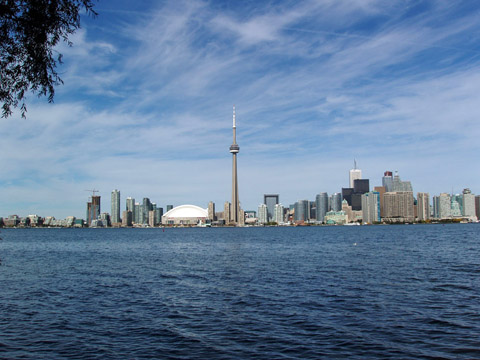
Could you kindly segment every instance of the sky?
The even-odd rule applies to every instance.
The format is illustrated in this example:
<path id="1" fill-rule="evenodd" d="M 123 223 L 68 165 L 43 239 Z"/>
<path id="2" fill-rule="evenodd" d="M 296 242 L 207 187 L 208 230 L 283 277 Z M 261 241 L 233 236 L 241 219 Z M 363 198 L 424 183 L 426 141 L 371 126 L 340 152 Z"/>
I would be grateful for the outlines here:
<path id="1" fill-rule="evenodd" d="M 239 191 L 242 209 L 256 210 L 266 193 L 280 194 L 280 201 L 285 207 L 301 199 L 313 200 L 319 192 L 335 193 L 348 186 L 348 176 L 355 160 L 372 187 L 380 184 L 384 171 L 398 171 L 402 180 L 411 180 L 414 192 L 429 192 L 431 197 L 442 192 L 460 193 L 465 187 L 480 195 L 479 139 L 480 129 L 480 3 L 476 1 L 368 0 L 272 1 L 100 1 L 96 3 L 97 17 L 82 16 L 82 27 L 71 37 L 72 47 L 60 43 L 56 50 L 63 54 L 64 62 L 58 69 L 65 84 L 57 87 L 53 104 L 29 94 L 26 120 L 18 114 L 0 120 L 0 217 L 13 214 L 85 218 L 86 204 L 94 188 L 102 198 L 102 212 L 110 212 L 111 190 L 120 189 L 123 211 L 126 197 L 134 197 L 139 203 L 146 196 L 158 206 L 190 204 L 205 207 L 214 200 L 218 212 L 231 197 L 232 106 L 236 107 Z"/>

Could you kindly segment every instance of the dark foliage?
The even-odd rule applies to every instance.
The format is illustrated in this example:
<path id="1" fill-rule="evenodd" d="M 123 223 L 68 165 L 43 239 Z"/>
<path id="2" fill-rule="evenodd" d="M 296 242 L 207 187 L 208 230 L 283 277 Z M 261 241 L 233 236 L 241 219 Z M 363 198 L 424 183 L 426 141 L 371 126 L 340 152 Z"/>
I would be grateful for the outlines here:
<path id="1" fill-rule="evenodd" d="M 31 91 L 39 96 L 48 96 L 48 101 L 52 102 L 54 98 L 55 86 L 63 83 L 56 70 L 57 64 L 62 63 L 62 55 L 54 50 L 55 45 L 60 41 L 64 41 L 71 45 L 68 37 L 80 27 L 80 13 L 83 9 L 92 16 L 96 15 L 91 0 L 0 0 L 0 73 L 1 77 L 0 94 L 0 100 L 2 104 L 2 117 L 9 117 L 12 113 L 12 109 L 20 105 L 21 113 L 25 118 L 26 108 L 24 100 L 26 92 Z"/>

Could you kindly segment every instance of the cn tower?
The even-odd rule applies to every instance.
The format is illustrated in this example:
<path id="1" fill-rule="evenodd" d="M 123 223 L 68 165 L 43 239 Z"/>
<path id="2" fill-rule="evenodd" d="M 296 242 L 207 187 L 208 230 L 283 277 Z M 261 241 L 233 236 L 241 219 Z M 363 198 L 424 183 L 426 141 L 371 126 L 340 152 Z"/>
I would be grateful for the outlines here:
<path id="1" fill-rule="evenodd" d="M 230 148 L 230 154 L 231 152 L 233 157 L 232 160 L 232 198 L 231 217 L 231 221 L 237 224 L 239 219 L 239 214 L 240 210 L 239 205 L 238 184 L 237 173 L 237 154 L 239 151 L 239 147 L 236 141 L 236 129 L 235 108 L 235 104 L 233 107 L 233 142 Z"/>

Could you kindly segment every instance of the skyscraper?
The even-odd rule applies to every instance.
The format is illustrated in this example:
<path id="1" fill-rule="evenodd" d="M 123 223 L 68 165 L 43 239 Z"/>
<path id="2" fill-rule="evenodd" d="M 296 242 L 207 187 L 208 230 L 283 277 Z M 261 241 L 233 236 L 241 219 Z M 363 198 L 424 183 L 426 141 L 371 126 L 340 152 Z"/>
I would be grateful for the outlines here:
<path id="1" fill-rule="evenodd" d="M 342 194 L 337 192 L 338 193 L 334 193 L 331 197 L 331 202 L 330 206 L 331 210 L 336 212 L 342 210 Z"/>
<path id="2" fill-rule="evenodd" d="M 268 217 L 268 221 L 272 221 L 274 217 L 274 215 L 275 205 L 279 204 L 279 195 L 277 194 L 264 194 L 264 203 L 267 207 Z"/>
<path id="3" fill-rule="evenodd" d="M 284 208 L 282 204 L 276 204 L 274 208 L 274 212 L 273 221 L 279 224 L 284 222 Z"/>
<path id="4" fill-rule="evenodd" d="M 441 219 L 447 219 L 452 217 L 451 210 L 451 198 L 449 194 L 447 193 L 442 193 L 438 196 L 434 196 L 433 199 L 434 214 L 434 218 Z"/>
<path id="5" fill-rule="evenodd" d="M 462 199 L 462 215 L 466 217 L 470 217 L 472 218 L 476 217 L 475 202 L 475 195 L 471 193 L 470 189 L 467 188 L 463 190 Z"/>
<path id="6" fill-rule="evenodd" d="M 390 171 L 385 171 L 382 180 L 382 186 L 385 187 L 385 192 L 390 192 L 394 191 L 393 188 L 393 173 Z"/>
<path id="7" fill-rule="evenodd" d="M 101 197 L 99 196 L 92 195 L 91 200 L 91 201 L 87 203 L 87 224 L 90 226 L 93 220 L 97 220 L 98 219 L 100 215 L 101 209 L 100 210 Z"/>
<path id="8" fill-rule="evenodd" d="M 402 192 L 406 191 L 409 192 L 413 192 L 411 183 L 409 182 L 411 181 L 403 181 L 401 180 L 397 170 L 395 173 L 395 175 L 393 178 L 393 190 L 390 191 L 398 192 Z"/>
<path id="9" fill-rule="evenodd" d="M 355 179 L 353 189 L 354 187 L 354 193 L 357 194 L 362 194 L 366 193 L 370 191 L 369 186 L 369 179 Z"/>
<path id="10" fill-rule="evenodd" d="M 210 201 L 208 205 L 208 219 L 211 221 L 215 221 L 215 203 L 211 201 Z"/>
<path id="11" fill-rule="evenodd" d="M 132 212 L 132 222 L 135 222 L 136 217 L 135 206 L 135 199 L 131 197 L 128 197 L 126 200 L 126 210 Z"/>
<path id="12" fill-rule="evenodd" d="M 351 202 L 352 210 L 354 210 L 358 211 L 362 209 L 362 194 L 369 192 L 369 179 L 355 179 L 354 182 L 354 186 L 353 193 L 351 198 Z"/>
<path id="13" fill-rule="evenodd" d="M 151 202 L 149 198 L 143 198 L 143 201 L 141 205 L 140 203 L 138 207 L 139 208 L 135 207 L 135 212 L 136 218 L 135 222 L 138 224 L 143 224 L 147 225 L 149 220 L 149 212 L 153 210 L 153 207 Z M 138 210 L 138 215 L 137 213 Z"/>
<path id="14" fill-rule="evenodd" d="M 226 201 L 224 204 L 224 213 L 223 217 L 226 225 L 227 223 L 227 225 L 232 221 L 231 218 L 231 206 L 230 202 Z"/>
<path id="15" fill-rule="evenodd" d="M 362 212 L 362 217 L 363 223 L 373 224 L 380 221 L 380 197 L 378 192 L 367 192 L 361 195 L 362 206 L 361 204 Z"/>
<path id="16" fill-rule="evenodd" d="M 308 221 L 310 216 L 309 215 L 309 201 L 307 200 L 300 200 L 295 203 L 294 208 L 295 213 L 294 214 L 294 220 L 297 221 Z"/>
<path id="17" fill-rule="evenodd" d="M 351 188 L 342 188 L 342 194 L 341 192 L 342 198 L 342 199 L 346 200 L 349 205 L 353 204 L 352 203 L 352 199 L 353 191 L 354 191 L 353 187 Z"/>
<path id="18" fill-rule="evenodd" d="M 417 216 L 418 220 L 423 221 L 429 220 L 430 218 L 430 209 L 429 194 L 427 193 L 426 193 L 421 192 L 417 193 Z"/>
<path id="19" fill-rule="evenodd" d="M 116 189 L 112 191 L 111 196 L 111 222 L 114 223 L 119 223 L 121 222 L 120 213 L 120 191 Z"/>
<path id="20" fill-rule="evenodd" d="M 356 168 L 356 160 L 354 160 L 354 168 L 350 170 L 349 175 L 349 187 L 352 188 L 354 187 L 354 180 L 363 178 L 362 177 L 361 170 Z"/>
<path id="21" fill-rule="evenodd" d="M 233 106 L 233 142 L 230 148 L 230 153 L 232 153 L 232 192 L 231 215 L 231 222 L 238 223 L 239 217 L 239 209 L 240 211 L 239 202 L 238 186 L 237 171 L 237 155 L 239 151 L 239 146 L 236 142 L 236 123 L 235 110 L 235 106 Z"/>
<path id="22" fill-rule="evenodd" d="M 328 209 L 328 193 L 324 192 L 317 195 L 316 196 L 316 202 L 315 200 L 316 206 L 316 220 L 320 222 L 324 221 L 325 214 L 327 213 Z"/>
<path id="23" fill-rule="evenodd" d="M 400 221 L 414 221 L 414 202 L 413 193 L 405 191 L 406 192 L 386 192 L 384 195 L 384 207 L 385 217 L 391 219 L 396 218 Z"/>
<path id="24" fill-rule="evenodd" d="M 480 195 L 476 195 L 478 196 L 475 196 L 475 210 L 477 218 L 478 219 L 480 219 Z"/>
<path id="25" fill-rule="evenodd" d="M 265 204 L 260 204 L 258 207 L 258 222 L 261 224 L 266 224 L 268 221 L 268 212 L 267 205 Z"/>
<path id="26" fill-rule="evenodd" d="M 385 186 L 375 186 L 374 189 L 374 191 L 379 193 L 380 201 L 380 217 L 384 217 L 384 195 L 386 191 L 386 190 Z"/>
<path id="27" fill-rule="evenodd" d="M 142 217 L 141 212 L 141 208 L 142 208 L 138 202 L 136 202 L 134 206 L 134 212 L 133 212 L 135 216 L 133 221 L 137 224 L 141 224 L 142 223 L 141 219 Z"/>
<path id="28" fill-rule="evenodd" d="M 130 210 L 125 210 L 124 212 L 123 210 L 122 221 L 122 226 L 124 227 L 128 227 L 132 226 L 133 222 L 132 211 Z"/>

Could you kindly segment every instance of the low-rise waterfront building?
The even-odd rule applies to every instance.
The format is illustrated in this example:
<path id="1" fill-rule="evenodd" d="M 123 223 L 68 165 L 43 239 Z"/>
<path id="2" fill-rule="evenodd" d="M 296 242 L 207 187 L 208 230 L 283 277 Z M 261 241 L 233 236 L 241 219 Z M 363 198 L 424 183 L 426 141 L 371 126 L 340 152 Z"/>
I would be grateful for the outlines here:
<path id="1" fill-rule="evenodd" d="M 343 225 L 349 223 L 348 216 L 345 211 L 341 210 L 342 211 L 329 211 L 325 214 L 324 221 L 326 224 L 333 225 Z M 348 202 L 347 205 L 348 207 Z"/>

